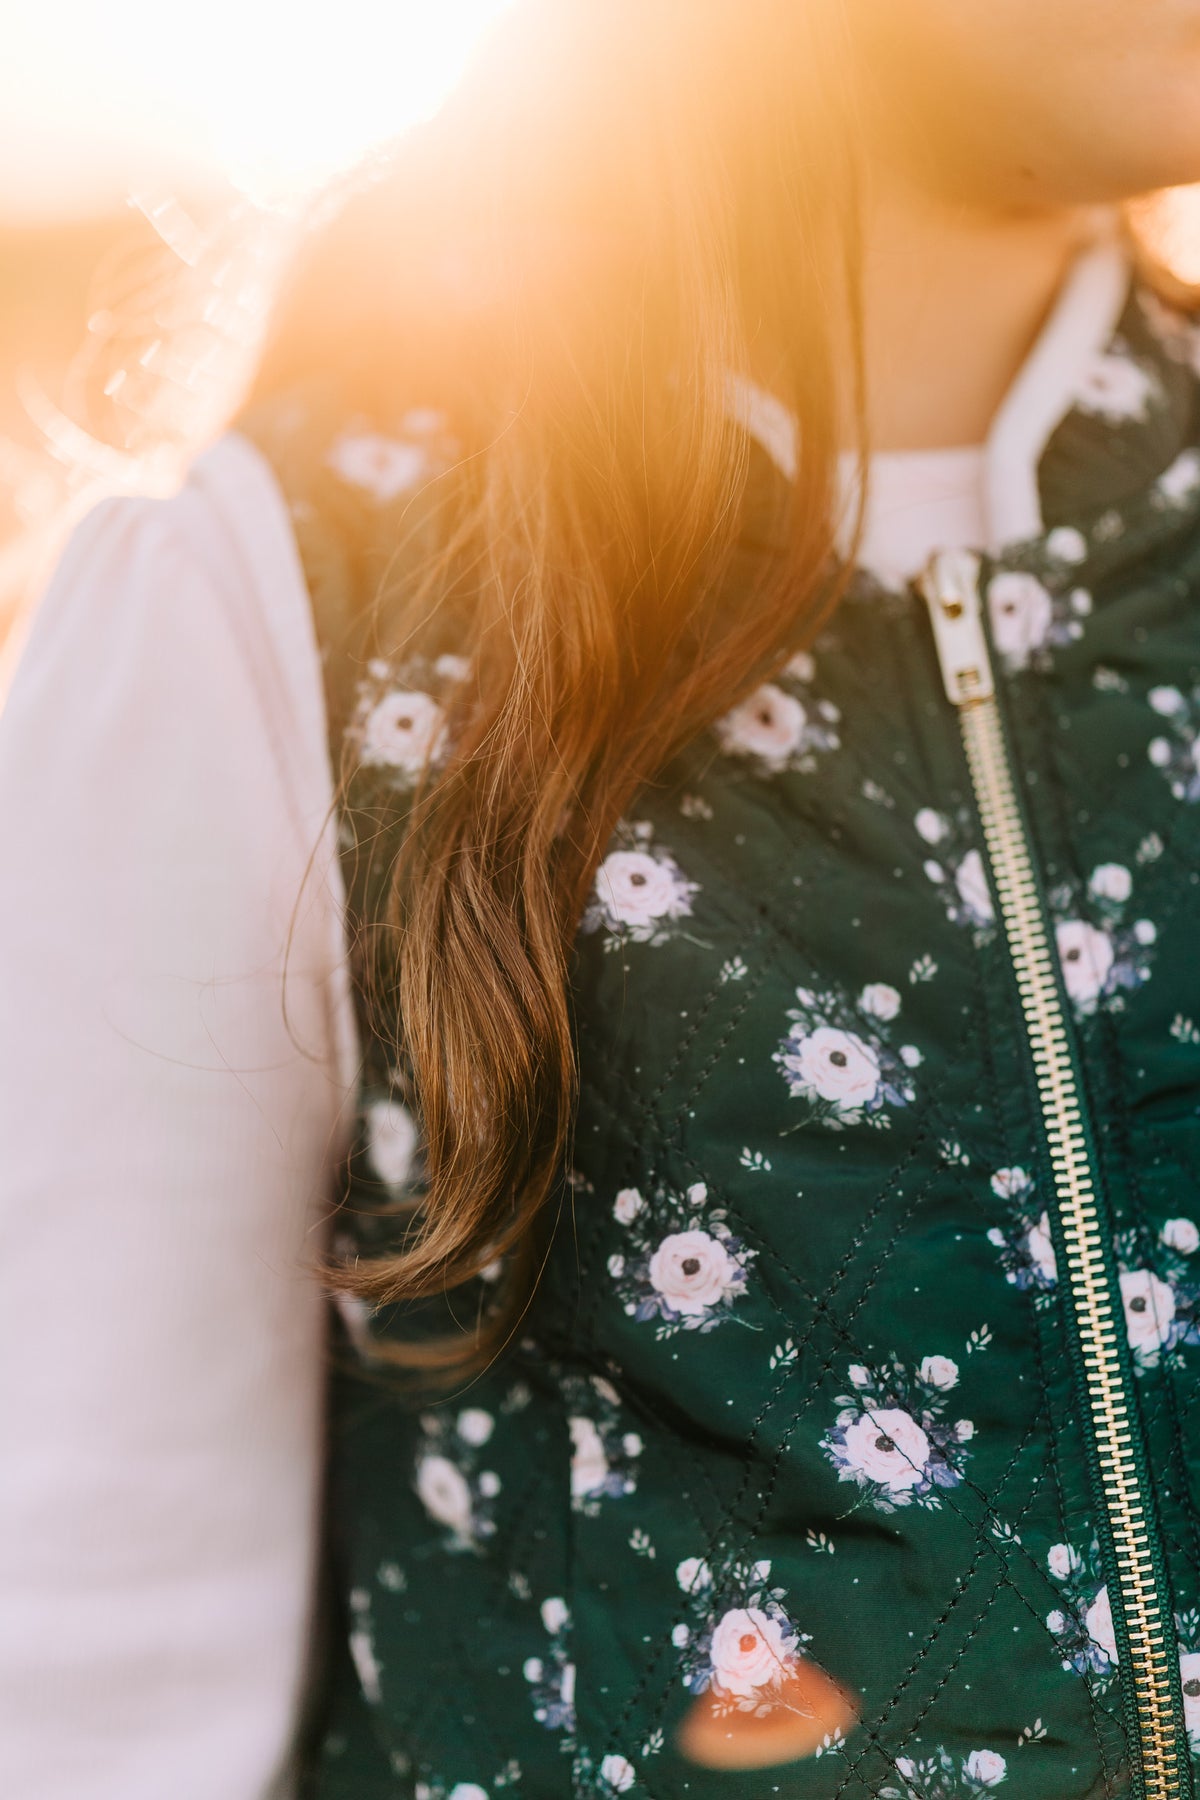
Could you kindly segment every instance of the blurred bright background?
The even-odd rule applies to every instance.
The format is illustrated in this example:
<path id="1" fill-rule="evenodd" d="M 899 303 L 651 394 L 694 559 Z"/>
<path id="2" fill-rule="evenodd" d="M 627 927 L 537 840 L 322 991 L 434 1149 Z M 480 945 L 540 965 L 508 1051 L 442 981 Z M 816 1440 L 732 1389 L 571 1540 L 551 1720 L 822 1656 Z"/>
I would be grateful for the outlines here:
<path id="1" fill-rule="evenodd" d="M 504 0 L 340 0 L 336 7 L 307 0 L 207 0 L 199 7 L 134 0 L 0 0 L 0 620 L 26 576 L 26 550 L 45 520 L 98 485 L 169 482 L 171 449 L 203 431 L 223 392 L 212 371 L 249 350 L 300 203 L 324 180 L 438 107 Z"/>
<path id="2" fill-rule="evenodd" d="M 0 638 L 15 601 L 38 577 L 37 551 L 52 552 L 54 537 L 99 488 L 171 486 L 186 450 L 220 425 L 240 363 L 248 368 L 278 270 L 294 237 L 299 209 L 321 182 L 437 108 L 506 0 L 207 0 L 199 7 L 148 0 L 0 0 Z M 1200 281 L 1200 209 L 1192 189 L 1162 216 L 1169 256 L 1183 275 Z"/>

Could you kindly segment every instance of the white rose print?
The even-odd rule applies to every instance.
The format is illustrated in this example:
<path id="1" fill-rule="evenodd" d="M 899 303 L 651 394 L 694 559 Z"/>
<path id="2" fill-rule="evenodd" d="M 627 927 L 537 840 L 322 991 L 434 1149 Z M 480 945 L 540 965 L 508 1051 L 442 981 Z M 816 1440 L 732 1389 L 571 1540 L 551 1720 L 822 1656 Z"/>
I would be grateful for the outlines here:
<path id="1" fill-rule="evenodd" d="M 1081 1014 L 1093 1011 L 1105 990 L 1115 958 L 1113 942 L 1106 932 L 1080 920 L 1065 920 L 1056 925 L 1056 944 L 1068 994 Z"/>
<path id="2" fill-rule="evenodd" d="M 1069 884 L 1061 884 L 1049 892 L 1050 909 L 1055 919 L 1055 943 L 1066 992 L 1078 1019 L 1088 1018 L 1102 1008 L 1110 1012 L 1124 1009 L 1127 995 L 1150 978 L 1153 950 L 1158 934 L 1154 921 L 1145 917 L 1125 918 L 1133 892 L 1133 871 L 1125 864 L 1106 861 L 1093 869 L 1082 894 L 1076 894 Z"/>
<path id="3" fill-rule="evenodd" d="M 605 1784 L 604 1791 L 616 1794 L 626 1792 L 635 1785 L 636 1771 L 633 1764 L 625 1757 L 615 1753 L 610 1753 L 602 1758 L 599 1771 L 601 1782 Z"/>
<path id="4" fill-rule="evenodd" d="M 1161 400 L 1161 390 L 1156 374 L 1140 363 L 1122 346 L 1118 345 L 1115 349 L 1092 355 L 1075 390 L 1075 403 L 1082 410 L 1100 417 L 1113 424 L 1146 419 L 1152 405 Z"/>
<path id="5" fill-rule="evenodd" d="M 774 776 L 784 771 L 813 772 L 820 755 L 838 748 L 840 712 L 834 703 L 809 691 L 817 673 L 812 655 L 802 651 L 791 658 L 775 680 L 766 682 L 714 723 L 713 731 L 722 750 L 760 776 Z"/>
<path id="6" fill-rule="evenodd" d="M 993 641 L 997 651 L 1010 671 L 1022 670 L 1047 643 L 1053 622 L 1053 603 L 1049 591 L 1037 577 L 1025 571 L 1005 570 L 993 576 L 988 583 L 987 598 Z"/>
<path id="7" fill-rule="evenodd" d="M 842 1481 L 854 1482 L 878 1511 L 887 1512 L 915 1503 L 931 1509 L 941 1505 L 940 1493 L 961 1483 L 974 1428 L 970 1420 L 946 1418 L 946 1396 L 958 1384 L 958 1366 L 945 1356 L 929 1356 L 913 1372 L 894 1359 L 876 1371 L 858 1363 L 848 1370 L 852 1392 L 838 1396 L 839 1413 L 820 1445 Z"/>
<path id="8" fill-rule="evenodd" d="M 1150 707 L 1166 724 L 1166 731 L 1150 739 L 1147 753 L 1150 761 L 1165 777 L 1175 798 L 1188 804 L 1200 802 L 1200 686 L 1194 686 L 1186 693 L 1178 686 L 1164 685 L 1150 690 L 1148 697 Z"/>
<path id="9" fill-rule="evenodd" d="M 1118 1659 L 1110 1600 L 1102 1568 L 1098 1541 L 1093 1537 L 1089 1548 L 1083 1552 L 1067 1542 L 1052 1545 L 1047 1555 L 1047 1568 L 1052 1578 L 1061 1585 L 1061 1603 L 1049 1612 L 1045 1621 L 1064 1670 L 1087 1676 L 1099 1692 L 1112 1682 Z"/>
<path id="10" fill-rule="evenodd" d="M 411 1172 L 418 1145 L 418 1130 L 412 1114 L 397 1098 L 389 1097 L 371 1102 L 366 1108 L 365 1121 L 367 1158 L 375 1175 L 393 1192 L 403 1188 Z"/>
<path id="11" fill-rule="evenodd" d="M 1182 1351 L 1200 1343 L 1200 1275 L 1190 1261 L 1200 1237 L 1194 1222 L 1183 1217 L 1166 1221 L 1153 1241 L 1133 1228 L 1116 1233 L 1114 1243 L 1125 1328 L 1136 1371 L 1160 1366 L 1183 1367 Z"/>
<path id="12" fill-rule="evenodd" d="M 386 503 L 401 493 L 415 487 L 426 475 L 430 466 L 427 453 L 421 445 L 392 439 L 376 433 L 344 433 L 334 441 L 327 455 L 327 464 L 343 481 L 366 490 L 378 501 Z"/>
<path id="13" fill-rule="evenodd" d="M 483 1452 L 493 1435 L 494 1417 L 483 1408 L 471 1407 L 458 1410 L 431 1410 L 420 1415 L 421 1430 L 414 1461 L 413 1486 L 429 1517 L 444 1530 L 443 1545 L 453 1551 L 478 1551 L 496 1530 L 493 1504 L 502 1487 L 496 1471 L 483 1466 Z"/>
<path id="14" fill-rule="evenodd" d="M 413 777 L 437 760 L 445 741 L 445 721 L 442 709 L 429 694 L 415 690 L 398 689 L 384 695 L 371 709 L 363 721 L 361 761 L 368 766 L 383 766 Z"/>
<path id="15" fill-rule="evenodd" d="M 593 1374 L 586 1376 L 572 1372 L 562 1375 L 560 1385 L 569 1410 L 567 1423 L 571 1442 L 570 1486 L 573 1511 L 595 1517 L 605 1499 L 625 1497 L 635 1492 L 642 1441 L 640 1434 L 629 1427 L 617 1388 L 604 1376 Z"/>
<path id="16" fill-rule="evenodd" d="M 1029 547 L 1025 561 L 1036 561 L 1036 569 L 1026 566 L 1001 566 L 987 579 L 986 596 L 988 619 L 996 655 L 1009 673 L 1050 668 L 1053 651 L 1080 639 L 1093 608 L 1092 592 L 1078 583 L 1079 569 L 1087 555 L 1087 542 L 1077 527 L 1062 525 L 1050 531 L 1043 542 Z"/>
<path id="17" fill-rule="evenodd" d="M 741 1322 L 733 1309 L 747 1291 L 748 1268 L 757 1253 L 733 1234 L 724 1209 L 709 1205 L 707 1185 L 697 1181 L 682 1194 L 660 1187 L 651 1208 L 637 1190 L 625 1189 L 614 1206 L 614 1217 L 625 1227 L 627 1248 L 609 1261 L 609 1271 L 626 1314 L 640 1322 L 657 1321 L 655 1337 L 666 1338 L 681 1330 L 710 1331 L 729 1319 Z"/>
<path id="18" fill-rule="evenodd" d="M 1045 1304 L 1056 1288 L 1058 1273 L 1048 1211 L 1037 1209 L 1033 1179 L 1024 1168 L 1013 1166 L 998 1170 L 991 1178 L 991 1190 L 996 1197 L 1006 1203 L 1008 1215 L 1003 1225 L 989 1228 L 987 1240 L 999 1249 L 1007 1281 L 1023 1291 L 1032 1292 L 1038 1304 Z"/>
<path id="19" fill-rule="evenodd" d="M 1152 497 L 1162 509 L 1185 510 L 1200 496 L 1200 451 L 1193 447 L 1182 451 L 1158 478 L 1154 486 Z"/>
<path id="20" fill-rule="evenodd" d="M 999 1751 L 977 1748 L 964 1757 L 953 1755 L 945 1746 L 939 1746 L 928 1756 L 897 1756 L 894 1765 L 894 1774 L 879 1791 L 880 1800 L 981 1800 L 994 1793 L 1007 1778 L 1007 1760 Z"/>
<path id="21" fill-rule="evenodd" d="M 560 1596 L 550 1596 L 542 1602 L 540 1609 L 541 1619 L 548 1641 L 543 1654 L 528 1656 L 523 1666 L 523 1674 L 529 1684 L 534 1719 L 548 1730 L 571 1734 L 575 1727 L 575 1665 L 569 1654 L 571 1623 L 569 1608 Z"/>
<path id="22" fill-rule="evenodd" d="M 917 1047 L 904 1044 L 893 1050 L 887 1030 L 900 1012 L 900 993 L 887 983 L 871 983 L 863 991 L 853 1009 L 831 993 L 819 994 L 805 988 L 796 988 L 796 1006 L 788 1010 L 790 1029 L 773 1056 L 792 1095 L 808 1101 L 813 1118 L 835 1129 L 863 1123 L 886 1127 L 891 1110 L 910 1104 L 915 1097 L 912 1072 L 923 1060 Z"/>
<path id="23" fill-rule="evenodd" d="M 459 659 L 412 657 L 396 666 L 381 657 L 368 662 L 364 679 L 358 685 L 345 740 L 364 768 L 384 773 L 392 785 L 411 788 L 424 773 L 435 771 L 444 763 L 451 744 L 445 703 L 446 692 L 456 684 L 444 666 Z"/>
<path id="24" fill-rule="evenodd" d="M 642 820 L 617 828 L 615 848 L 609 851 L 596 870 L 591 897 L 579 925 L 582 932 L 603 932 L 605 949 L 616 949 L 626 943 L 661 945 L 679 932 L 679 922 L 691 916 L 698 885 L 686 877 L 671 855 L 653 843 L 653 828 Z"/>
<path id="25" fill-rule="evenodd" d="M 751 1712 L 763 1717 L 776 1707 L 789 1705 L 786 1688 L 809 1637 L 799 1631 L 785 1607 L 786 1590 L 770 1583 L 770 1561 L 725 1564 L 715 1571 L 699 1559 L 685 1559 L 676 1573 L 692 1614 L 685 1627 L 673 1630 L 672 1641 L 681 1652 L 679 1666 L 684 1683 L 692 1693 L 711 1692 L 717 1712 Z"/>
<path id="26" fill-rule="evenodd" d="M 996 915 L 983 858 L 978 847 L 971 842 L 972 828 L 969 810 L 962 807 L 954 817 L 928 807 L 919 810 L 914 819 L 916 832 L 930 853 L 923 856 L 924 874 L 937 888 L 947 915 L 953 923 L 971 931 L 976 942 L 981 944 L 990 938 L 995 927 Z"/>
<path id="27" fill-rule="evenodd" d="M 1181 1694 L 1183 1703 L 1184 1722 L 1190 1748 L 1194 1752 L 1200 1749 L 1200 1646 L 1200 1613 L 1193 1609 L 1177 1616 L 1180 1641 L 1179 1657 Z"/>

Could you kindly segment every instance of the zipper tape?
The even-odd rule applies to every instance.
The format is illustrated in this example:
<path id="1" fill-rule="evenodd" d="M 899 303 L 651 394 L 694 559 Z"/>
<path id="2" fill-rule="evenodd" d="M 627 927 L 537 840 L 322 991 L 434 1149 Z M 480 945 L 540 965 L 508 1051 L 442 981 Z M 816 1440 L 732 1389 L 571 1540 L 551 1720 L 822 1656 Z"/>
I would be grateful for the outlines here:
<path id="1" fill-rule="evenodd" d="M 1140 1762 L 1138 1800 L 1189 1800 L 1193 1792 L 1190 1757 L 1182 1715 L 1177 1647 L 1124 1331 L 1124 1309 L 1113 1273 L 1108 1223 L 1094 1166 L 1083 1088 L 1031 846 L 1023 818 L 995 686 L 980 597 L 980 559 L 969 551 L 935 552 L 917 584 L 927 605 L 946 691 L 956 710 L 1022 1012 L 1054 1187 L 1054 1207 L 1064 1252 L 1065 1292 L 1081 1383 L 1080 1406 L 1109 1544 L 1127 1660 L 1117 1666 Z"/>

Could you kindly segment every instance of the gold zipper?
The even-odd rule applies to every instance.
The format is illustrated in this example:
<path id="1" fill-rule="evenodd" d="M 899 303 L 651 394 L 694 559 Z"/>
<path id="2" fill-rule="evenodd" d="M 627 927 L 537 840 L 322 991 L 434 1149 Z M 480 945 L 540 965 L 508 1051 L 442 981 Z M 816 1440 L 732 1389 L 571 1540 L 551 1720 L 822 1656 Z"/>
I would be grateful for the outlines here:
<path id="1" fill-rule="evenodd" d="M 1019 804 L 995 689 L 980 596 L 980 559 L 968 551 L 940 551 L 932 556 L 917 584 L 928 607 L 946 693 L 956 707 L 991 871 L 1016 980 L 1035 1077 L 1066 1255 L 1066 1284 L 1085 1374 L 1085 1406 L 1117 1573 L 1117 1600 L 1129 1647 L 1128 1689 L 1141 1757 L 1140 1794 L 1147 1800 L 1183 1800 L 1192 1792 L 1186 1734 L 1176 1709 L 1177 1654 L 1169 1607 L 1161 1590 L 1148 1496 L 1123 1343 L 1123 1308 L 1112 1278 L 1104 1225 L 1089 1149 L 1080 1083 L 1055 968 L 1055 951 L 1039 894 L 1032 852 Z"/>

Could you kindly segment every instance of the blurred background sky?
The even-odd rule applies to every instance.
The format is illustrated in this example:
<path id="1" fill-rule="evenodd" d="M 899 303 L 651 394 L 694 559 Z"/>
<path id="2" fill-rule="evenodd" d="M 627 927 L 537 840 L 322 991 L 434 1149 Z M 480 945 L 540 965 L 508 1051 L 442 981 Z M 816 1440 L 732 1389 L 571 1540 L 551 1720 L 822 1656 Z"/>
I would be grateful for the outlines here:
<path id="1" fill-rule="evenodd" d="M 162 288 L 167 316 L 178 301 L 162 287 L 166 265 L 224 270 L 221 328 L 237 333 L 261 289 L 241 225 L 264 220 L 259 254 L 269 259 L 298 203 L 328 176 L 435 109 L 459 75 L 480 34 L 508 0 L 339 0 L 336 6 L 304 0 L 206 0 L 198 7 L 161 0 L 0 0 L 0 633 L 32 528 L 94 478 L 111 487 L 130 474 L 117 463 L 83 468 L 97 453 L 71 426 L 95 427 L 96 395 L 88 384 L 99 344 L 109 353 L 123 326 L 126 302 L 141 309 L 140 336 L 154 325 L 154 294 Z M 152 328 L 134 360 L 159 352 L 159 374 L 171 346 L 155 346 Z M 128 382 L 129 418 L 143 389 Z M 171 317 L 158 318 L 168 339 Z"/>

